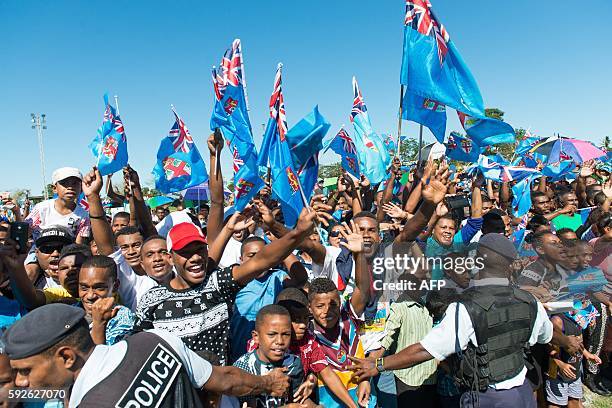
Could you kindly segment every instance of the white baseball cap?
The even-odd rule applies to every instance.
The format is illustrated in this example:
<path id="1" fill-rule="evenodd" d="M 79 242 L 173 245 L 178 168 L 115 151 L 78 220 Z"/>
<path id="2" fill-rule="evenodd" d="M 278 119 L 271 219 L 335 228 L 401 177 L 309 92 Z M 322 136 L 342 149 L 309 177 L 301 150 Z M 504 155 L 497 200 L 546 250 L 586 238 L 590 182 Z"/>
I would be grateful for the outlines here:
<path id="1" fill-rule="evenodd" d="M 82 181 L 82 175 L 79 169 L 71 167 L 64 167 L 55 170 L 52 175 L 52 184 L 56 185 L 55 184 L 65 179 L 72 177 L 76 177 Z"/>

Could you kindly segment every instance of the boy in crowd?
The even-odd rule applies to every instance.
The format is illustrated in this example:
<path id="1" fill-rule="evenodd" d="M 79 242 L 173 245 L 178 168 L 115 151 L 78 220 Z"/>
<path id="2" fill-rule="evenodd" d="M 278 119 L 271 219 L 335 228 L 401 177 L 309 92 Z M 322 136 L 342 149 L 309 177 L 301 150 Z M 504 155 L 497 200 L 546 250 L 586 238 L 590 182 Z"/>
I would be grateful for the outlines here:
<path id="1" fill-rule="evenodd" d="M 30 224 L 33 239 L 37 240 L 39 235 L 42 230 L 52 225 L 61 225 L 67 227 L 72 233 L 78 243 L 82 243 L 84 238 L 90 235 L 89 213 L 76 203 L 81 192 L 82 175 L 78 169 L 69 167 L 63 167 L 54 171 L 52 175 L 52 182 L 57 198 L 50 199 L 37 204 L 25 220 Z"/>
<path id="2" fill-rule="evenodd" d="M 282 261 L 285 270 L 280 269 L 276 266 L 258 276 L 246 285 L 236 296 L 234 311 L 231 318 L 232 358 L 234 360 L 241 356 L 247 350 L 246 345 L 254 327 L 257 314 L 263 306 L 274 303 L 278 294 L 286 287 L 302 287 L 307 281 L 307 274 L 304 267 L 292 253 Z M 251 260 L 267 244 L 263 238 L 253 236 L 248 238 L 242 243 L 241 260 L 243 264 Z"/>
<path id="3" fill-rule="evenodd" d="M 269 305 L 262 308 L 257 314 L 255 328 L 252 333 L 253 339 L 258 345 L 256 349 L 243 355 L 233 365 L 253 375 L 264 375 L 276 368 L 285 368 L 290 380 L 290 386 L 287 396 L 275 397 L 265 394 L 240 398 L 241 405 L 246 403 L 249 408 L 262 408 L 288 406 L 286 407 L 315 406 L 310 399 L 305 399 L 298 402 L 292 402 L 293 398 L 288 398 L 297 390 L 304 380 L 304 374 L 302 364 L 299 357 L 288 352 L 292 335 L 291 317 L 287 309 L 278 305 Z"/>
<path id="4" fill-rule="evenodd" d="M 580 353 L 573 355 L 569 354 L 565 349 L 557 347 L 553 347 L 551 353 L 549 368 L 546 379 L 546 398 L 548 402 L 548 408 L 568 407 L 569 408 L 581 408 L 583 395 L 581 378 L 582 374 L 582 363 L 583 357 L 588 360 L 598 365 L 601 364 L 601 359 L 597 356 L 589 352 L 585 349 Z M 567 336 L 577 336 L 582 339 L 582 330 L 591 323 L 588 318 L 580 324 L 575 311 L 561 314 L 552 316 L 551 320 L 553 324 L 554 330 L 562 333 Z M 589 304 L 590 309 L 594 307 Z"/>

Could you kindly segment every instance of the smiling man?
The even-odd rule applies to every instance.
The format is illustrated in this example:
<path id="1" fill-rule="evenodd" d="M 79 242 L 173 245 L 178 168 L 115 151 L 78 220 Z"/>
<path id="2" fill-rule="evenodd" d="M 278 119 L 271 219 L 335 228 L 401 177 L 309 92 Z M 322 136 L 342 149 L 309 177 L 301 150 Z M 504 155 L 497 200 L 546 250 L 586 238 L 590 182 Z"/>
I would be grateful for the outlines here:
<path id="1" fill-rule="evenodd" d="M 264 247 L 247 262 L 240 265 L 233 265 L 225 268 L 207 269 L 215 262 L 209 262 L 209 250 L 207 241 L 200 228 L 190 223 L 181 223 L 174 226 L 168 233 L 167 245 L 177 274 L 169 283 L 152 288 L 142 298 L 137 310 L 137 321 L 134 330 L 160 329 L 180 337 L 190 349 L 197 352 L 206 351 L 216 355 L 223 366 L 227 363 L 229 348 L 229 318 L 238 292 L 251 281 L 286 258 L 311 231 L 316 214 L 303 212 L 297 227 L 281 238 Z M 211 253 L 219 250 L 213 246 L 220 243 L 214 242 L 211 248 Z"/>

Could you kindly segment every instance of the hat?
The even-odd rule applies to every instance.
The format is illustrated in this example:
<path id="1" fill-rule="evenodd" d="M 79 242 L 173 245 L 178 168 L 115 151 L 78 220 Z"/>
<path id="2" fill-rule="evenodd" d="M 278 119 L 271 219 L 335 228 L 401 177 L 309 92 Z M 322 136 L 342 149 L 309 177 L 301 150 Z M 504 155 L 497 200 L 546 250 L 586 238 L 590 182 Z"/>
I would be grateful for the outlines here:
<path id="1" fill-rule="evenodd" d="M 201 242 L 206 244 L 207 242 L 200 228 L 191 223 L 185 222 L 184 223 L 180 223 L 172 227 L 168 233 L 167 240 L 168 251 L 174 251 L 179 250 L 193 242 Z"/>
<path id="2" fill-rule="evenodd" d="M 52 175 L 52 184 L 56 185 L 55 184 L 63 180 L 71 177 L 75 177 L 82 180 L 82 175 L 79 169 L 71 167 L 64 167 L 55 170 Z"/>
<path id="3" fill-rule="evenodd" d="M 482 236 L 478 242 L 478 246 L 485 247 L 505 257 L 513 260 L 518 257 L 518 253 L 513 243 L 506 237 L 502 234 L 496 233 L 489 233 Z"/>
<path id="4" fill-rule="evenodd" d="M 58 242 L 62 243 L 66 245 L 74 243 L 74 237 L 71 231 L 67 227 L 59 225 L 54 225 L 42 230 L 35 242 L 35 244 L 37 247 L 41 246 L 50 242 Z"/>
<path id="5" fill-rule="evenodd" d="M 56 344 L 65 337 L 81 322 L 86 325 L 84 309 L 60 303 L 54 303 L 37 308 L 27 314 L 22 318 L 14 323 L 5 333 L 2 339 L 5 346 L 5 352 L 11 360 L 26 358 L 38 354 L 43 351 Z"/>

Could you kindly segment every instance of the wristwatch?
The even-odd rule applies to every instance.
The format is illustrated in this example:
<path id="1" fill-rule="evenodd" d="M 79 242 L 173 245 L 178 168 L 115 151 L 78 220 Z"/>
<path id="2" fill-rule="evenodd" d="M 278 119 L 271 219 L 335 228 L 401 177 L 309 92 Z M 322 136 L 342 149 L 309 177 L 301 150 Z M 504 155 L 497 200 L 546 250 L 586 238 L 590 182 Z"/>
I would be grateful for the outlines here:
<path id="1" fill-rule="evenodd" d="M 375 363 L 377 371 L 380 373 L 381 373 L 387 370 L 384 369 L 384 360 L 382 357 L 376 359 L 376 363 Z"/>

